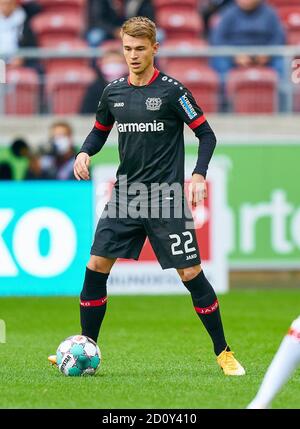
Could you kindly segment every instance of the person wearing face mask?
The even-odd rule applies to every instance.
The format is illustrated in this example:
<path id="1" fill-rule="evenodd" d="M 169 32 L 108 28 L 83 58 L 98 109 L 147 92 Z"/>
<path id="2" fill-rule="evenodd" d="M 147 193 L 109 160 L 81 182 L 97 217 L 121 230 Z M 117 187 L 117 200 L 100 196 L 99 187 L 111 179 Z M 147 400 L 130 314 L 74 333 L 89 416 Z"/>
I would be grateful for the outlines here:
<path id="1" fill-rule="evenodd" d="M 52 173 L 53 178 L 57 180 L 74 180 L 75 178 L 73 172 L 73 165 L 75 157 L 75 148 L 73 144 L 73 134 L 71 126 L 65 122 L 56 122 L 51 126 L 50 133 L 50 152 L 42 157 L 41 161 L 46 169 L 53 172 Z"/>
<path id="2" fill-rule="evenodd" d="M 123 56 L 120 51 L 116 50 L 110 50 L 105 53 L 102 58 L 98 61 L 96 69 L 98 75 L 96 79 L 87 89 L 82 101 L 79 113 L 84 114 L 93 114 L 97 108 L 99 100 L 104 89 L 108 83 L 117 79 L 121 77 L 127 73 L 127 67 Z"/>

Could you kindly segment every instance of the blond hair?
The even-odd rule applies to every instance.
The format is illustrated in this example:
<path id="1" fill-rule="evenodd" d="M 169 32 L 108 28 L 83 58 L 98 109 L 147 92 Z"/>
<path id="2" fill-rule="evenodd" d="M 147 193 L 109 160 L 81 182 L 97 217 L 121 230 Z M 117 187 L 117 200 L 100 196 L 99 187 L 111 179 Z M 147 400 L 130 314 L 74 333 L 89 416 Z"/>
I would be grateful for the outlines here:
<path id="1" fill-rule="evenodd" d="M 124 22 L 121 28 L 120 34 L 122 39 L 124 34 L 134 37 L 145 37 L 150 40 L 152 44 L 156 43 L 156 26 L 153 21 L 146 17 L 141 16 L 137 16 L 131 18 Z"/>

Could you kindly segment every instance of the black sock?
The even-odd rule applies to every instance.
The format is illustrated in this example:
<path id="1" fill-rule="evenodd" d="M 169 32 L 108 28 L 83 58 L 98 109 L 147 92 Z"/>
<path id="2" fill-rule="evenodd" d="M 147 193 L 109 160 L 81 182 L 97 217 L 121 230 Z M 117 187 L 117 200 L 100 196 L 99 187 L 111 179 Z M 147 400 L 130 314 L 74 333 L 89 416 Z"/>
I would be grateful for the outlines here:
<path id="1" fill-rule="evenodd" d="M 80 295 L 80 315 L 82 334 L 91 338 L 96 342 L 98 337 L 100 328 L 106 311 L 107 293 L 106 285 L 109 274 L 93 271 L 88 268 L 86 268 L 85 278 L 82 291 Z"/>
<path id="2" fill-rule="evenodd" d="M 226 347 L 229 352 L 230 349 L 227 344 L 225 339 L 217 297 L 212 286 L 206 278 L 202 270 L 196 277 L 189 281 L 183 282 L 187 289 L 190 291 L 193 304 L 198 315 L 210 336 L 213 342 L 215 355 L 219 355 Z"/>

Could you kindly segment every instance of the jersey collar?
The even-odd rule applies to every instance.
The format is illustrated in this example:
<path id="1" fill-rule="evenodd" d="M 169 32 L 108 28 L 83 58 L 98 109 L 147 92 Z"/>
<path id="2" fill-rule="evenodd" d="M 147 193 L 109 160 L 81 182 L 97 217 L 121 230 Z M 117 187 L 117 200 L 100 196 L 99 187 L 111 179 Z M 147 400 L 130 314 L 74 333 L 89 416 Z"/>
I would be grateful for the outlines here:
<path id="1" fill-rule="evenodd" d="M 154 72 L 151 78 L 147 84 L 143 85 L 141 85 L 141 87 L 150 85 L 152 83 L 156 80 L 160 72 L 157 68 L 154 68 Z M 134 85 L 130 82 L 129 76 L 128 75 L 127 81 L 130 86 L 136 86 Z"/>

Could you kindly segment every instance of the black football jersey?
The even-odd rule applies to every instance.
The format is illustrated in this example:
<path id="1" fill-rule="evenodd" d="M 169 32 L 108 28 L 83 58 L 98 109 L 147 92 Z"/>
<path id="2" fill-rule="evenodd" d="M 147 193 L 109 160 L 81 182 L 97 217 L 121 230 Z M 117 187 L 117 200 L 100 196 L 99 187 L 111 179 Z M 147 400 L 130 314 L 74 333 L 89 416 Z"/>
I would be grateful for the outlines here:
<path id="1" fill-rule="evenodd" d="M 149 186 L 153 183 L 165 183 L 169 184 L 176 183 L 184 184 L 184 141 L 183 128 L 185 122 L 191 129 L 195 130 L 206 121 L 203 112 L 188 89 L 175 79 L 156 70 L 148 85 L 136 86 L 130 83 L 129 78 L 123 77 L 108 84 L 103 93 L 97 109 L 95 127 L 102 131 L 109 131 L 115 123 L 118 131 L 118 143 L 120 163 L 117 173 L 117 179 L 116 186 L 118 186 L 118 178 L 122 175 L 126 175 L 128 185 L 138 182 Z"/>

